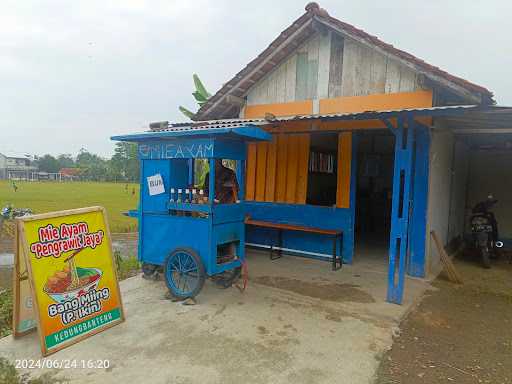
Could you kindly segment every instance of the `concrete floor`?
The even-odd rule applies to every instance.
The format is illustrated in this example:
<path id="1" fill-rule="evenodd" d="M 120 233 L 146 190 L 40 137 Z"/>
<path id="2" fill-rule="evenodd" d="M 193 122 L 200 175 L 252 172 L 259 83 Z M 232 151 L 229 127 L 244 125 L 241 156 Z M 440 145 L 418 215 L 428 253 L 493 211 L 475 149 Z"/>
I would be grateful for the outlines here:
<path id="1" fill-rule="evenodd" d="M 220 383 L 224 384 L 235 383 L 371 383 L 383 352 L 390 347 L 400 320 L 429 285 L 426 280 L 407 278 L 405 304 L 401 306 L 386 303 L 386 254 L 360 248 L 353 265 L 344 265 L 342 270 L 333 272 L 327 262 L 288 256 L 270 262 L 267 251 L 248 251 L 249 284 L 244 294 L 235 288 L 221 290 L 208 280 L 195 306 L 186 306 L 163 299 L 165 291 L 164 282 L 149 282 L 137 276 L 120 282 L 127 320 L 122 324 L 50 356 L 51 359 L 109 359 L 111 368 L 101 369 L 52 371 L 56 377 L 69 379 L 73 383 Z M 40 359 L 39 343 L 35 333 L 14 341 L 10 336 L 0 340 L 0 355 L 12 359 Z M 34 376 L 43 373 L 31 371 Z"/>

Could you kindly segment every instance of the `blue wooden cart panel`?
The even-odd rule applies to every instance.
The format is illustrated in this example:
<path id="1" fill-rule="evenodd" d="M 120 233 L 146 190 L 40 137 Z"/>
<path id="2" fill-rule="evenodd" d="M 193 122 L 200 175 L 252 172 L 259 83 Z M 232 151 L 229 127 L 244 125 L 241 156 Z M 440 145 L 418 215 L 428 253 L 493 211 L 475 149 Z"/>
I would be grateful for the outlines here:
<path id="1" fill-rule="evenodd" d="M 210 244 L 209 233 L 209 225 L 207 220 L 189 217 L 184 217 L 174 216 L 171 220 L 168 215 L 145 214 L 142 219 L 143 223 L 142 228 L 142 235 L 141 260 L 147 263 L 162 265 L 169 254 L 176 248 L 190 248 L 197 252 L 206 266 L 210 250 L 207 244 Z"/>

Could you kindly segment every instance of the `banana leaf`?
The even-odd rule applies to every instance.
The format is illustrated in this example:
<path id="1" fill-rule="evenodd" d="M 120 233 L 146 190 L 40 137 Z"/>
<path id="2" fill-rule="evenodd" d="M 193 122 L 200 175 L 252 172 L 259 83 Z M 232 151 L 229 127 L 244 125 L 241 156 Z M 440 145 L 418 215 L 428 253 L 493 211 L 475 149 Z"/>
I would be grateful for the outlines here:
<path id="1" fill-rule="evenodd" d="M 179 106 L 179 110 L 187 117 L 191 119 L 194 117 L 195 113 L 194 113 L 182 106 Z"/>
<path id="2" fill-rule="evenodd" d="M 193 74 L 193 78 L 196 89 L 196 91 L 200 93 L 205 99 L 207 99 L 211 97 L 211 95 L 206 89 L 199 78 L 197 74 Z"/>
<path id="3" fill-rule="evenodd" d="M 197 91 L 196 91 L 192 93 L 192 94 L 198 103 L 204 103 L 208 100 L 202 94 Z"/>

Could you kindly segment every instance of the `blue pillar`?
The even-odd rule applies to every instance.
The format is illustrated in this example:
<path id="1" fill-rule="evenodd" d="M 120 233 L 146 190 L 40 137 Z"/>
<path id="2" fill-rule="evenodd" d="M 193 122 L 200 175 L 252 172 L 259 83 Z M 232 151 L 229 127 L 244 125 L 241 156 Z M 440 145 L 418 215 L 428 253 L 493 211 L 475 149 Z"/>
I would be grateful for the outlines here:
<path id="1" fill-rule="evenodd" d="M 413 208 L 410 229 L 409 261 L 407 271 L 408 274 L 415 277 L 425 277 L 426 269 L 426 235 L 429 181 L 429 165 L 430 137 L 428 127 L 424 126 L 419 126 L 416 130 L 416 151 L 414 169 Z"/>
<path id="2" fill-rule="evenodd" d="M 392 204 L 391 225 L 389 256 L 388 283 L 387 301 L 398 304 L 402 303 L 403 297 L 406 266 L 408 251 L 408 227 L 412 195 L 411 194 L 412 187 L 411 182 L 414 142 L 415 123 L 412 114 L 406 117 L 400 115 L 397 119 L 397 127 L 393 131 L 396 137 L 395 146 L 395 151 Z M 407 122 L 407 131 L 405 131 L 405 122 Z"/>

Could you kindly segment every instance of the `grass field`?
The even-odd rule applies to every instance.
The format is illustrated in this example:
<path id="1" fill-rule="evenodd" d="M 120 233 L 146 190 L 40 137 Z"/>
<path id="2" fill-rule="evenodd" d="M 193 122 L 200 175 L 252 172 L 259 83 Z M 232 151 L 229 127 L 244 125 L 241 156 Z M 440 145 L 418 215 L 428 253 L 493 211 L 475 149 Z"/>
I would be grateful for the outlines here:
<path id="1" fill-rule="evenodd" d="M 0 208 L 10 203 L 17 207 L 30 208 L 36 213 L 41 213 L 53 211 L 98 205 L 106 208 L 112 232 L 128 232 L 136 230 L 136 219 L 123 216 L 122 212 L 131 209 L 136 209 L 138 205 L 139 184 L 128 184 L 128 189 L 124 183 L 75 182 L 16 182 L 18 189 L 15 193 L 10 181 L 0 180 Z"/>

